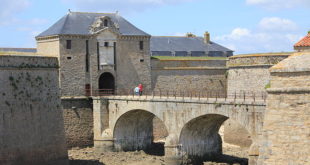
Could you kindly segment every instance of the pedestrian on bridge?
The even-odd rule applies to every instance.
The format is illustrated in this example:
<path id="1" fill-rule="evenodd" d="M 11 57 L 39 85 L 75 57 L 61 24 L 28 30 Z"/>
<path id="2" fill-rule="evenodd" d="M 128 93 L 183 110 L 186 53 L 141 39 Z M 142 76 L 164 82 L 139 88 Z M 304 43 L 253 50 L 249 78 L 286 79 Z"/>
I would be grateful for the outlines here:
<path id="1" fill-rule="evenodd" d="M 139 95 L 142 96 L 143 89 L 143 85 L 141 84 L 138 85 L 139 89 Z"/>
<path id="2" fill-rule="evenodd" d="M 135 95 L 139 95 L 140 93 L 140 88 L 138 86 L 134 88 L 134 93 Z"/>

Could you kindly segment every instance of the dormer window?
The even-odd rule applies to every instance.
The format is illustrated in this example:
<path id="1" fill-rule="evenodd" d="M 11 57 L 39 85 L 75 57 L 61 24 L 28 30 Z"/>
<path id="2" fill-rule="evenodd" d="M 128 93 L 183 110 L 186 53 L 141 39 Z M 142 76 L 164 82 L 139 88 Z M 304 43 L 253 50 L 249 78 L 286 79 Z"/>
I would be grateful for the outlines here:
<path id="1" fill-rule="evenodd" d="M 104 42 L 104 45 L 105 47 L 109 47 L 109 42 Z"/>
<path id="2" fill-rule="evenodd" d="M 104 21 L 104 26 L 107 27 L 108 25 L 108 20 L 106 18 Z"/>

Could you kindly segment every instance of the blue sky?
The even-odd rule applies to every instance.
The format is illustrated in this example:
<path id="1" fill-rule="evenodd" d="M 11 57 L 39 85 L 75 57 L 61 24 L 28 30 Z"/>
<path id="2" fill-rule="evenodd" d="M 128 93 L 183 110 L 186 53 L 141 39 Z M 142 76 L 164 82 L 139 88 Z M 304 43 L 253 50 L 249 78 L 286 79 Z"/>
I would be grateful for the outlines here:
<path id="1" fill-rule="evenodd" d="M 51 1 L 33 0 L 1 0 L 0 13 L 0 47 L 34 47 L 36 46 L 34 37 L 46 29 L 67 13 L 69 8 L 73 11 L 102 12 L 112 12 L 119 11 L 119 13 L 137 27 L 152 35 L 160 36 L 167 35 L 171 36 L 180 35 L 185 35 L 188 31 L 201 37 L 205 31 L 211 32 L 211 40 L 234 50 L 235 54 L 248 53 L 268 52 L 291 51 L 294 43 L 307 34 L 310 29 L 310 0 L 55 0 Z"/>

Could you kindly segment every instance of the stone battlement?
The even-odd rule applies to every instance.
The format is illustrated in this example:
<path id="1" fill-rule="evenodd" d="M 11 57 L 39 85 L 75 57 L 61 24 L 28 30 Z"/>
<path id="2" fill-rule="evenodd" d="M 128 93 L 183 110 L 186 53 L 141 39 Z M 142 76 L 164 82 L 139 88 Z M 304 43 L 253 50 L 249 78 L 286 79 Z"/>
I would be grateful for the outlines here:
<path id="1" fill-rule="evenodd" d="M 234 56 L 230 57 L 228 63 L 227 61 L 227 65 L 229 68 L 238 67 L 254 67 L 265 66 L 269 67 L 274 65 L 278 63 L 289 56 L 291 54 L 289 53 L 285 54 L 279 53 L 281 54 L 262 54 L 244 55 Z"/>

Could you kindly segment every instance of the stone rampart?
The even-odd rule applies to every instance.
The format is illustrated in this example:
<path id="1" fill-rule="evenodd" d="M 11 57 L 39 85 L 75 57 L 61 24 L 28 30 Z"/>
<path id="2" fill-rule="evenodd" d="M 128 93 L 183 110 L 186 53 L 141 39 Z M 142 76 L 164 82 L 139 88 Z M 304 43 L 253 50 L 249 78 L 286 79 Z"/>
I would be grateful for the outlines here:
<path id="1" fill-rule="evenodd" d="M 245 93 L 252 92 L 256 95 L 266 97 L 266 89 L 270 81 L 270 75 L 269 68 L 286 58 L 290 55 L 281 53 L 277 54 L 270 53 L 272 54 L 262 54 L 242 55 L 238 55 L 230 57 L 227 63 L 228 70 L 227 74 L 227 78 L 228 84 L 227 91 L 229 96 L 233 96 L 235 93 L 240 94 Z M 251 143 L 249 139 L 249 133 L 233 121 L 232 122 L 230 119 L 225 122 L 224 127 L 224 141 L 228 143 L 244 147 L 249 147 Z"/>
<path id="2" fill-rule="evenodd" d="M 62 104 L 64 120 L 64 125 L 67 143 L 68 148 L 77 147 L 93 146 L 93 119 L 92 100 L 87 98 L 68 98 L 62 97 L 61 104 Z"/>
<path id="3" fill-rule="evenodd" d="M 310 67 L 310 53 L 302 53 L 293 55 L 271 68 L 271 88 L 268 89 L 268 96 L 263 128 L 263 135 L 261 139 L 260 148 L 259 164 L 273 165 L 274 164 L 288 165 L 292 164 L 297 165 L 303 165 L 310 164 L 310 159 L 309 155 L 310 151 L 310 138 L 309 134 L 310 130 Z"/>
<path id="4" fill-rule="evenodd" d="M 44 164 L 51 165 L 66 165 L 68 164 L 63 123 L 63 118 L 61 110 L 60 96 L 58 82 L 58 63 L 57 58 L 28 56 L 0 56 L 0 110 L 0 165 L 19 165 L 23 164 L 40 165 Z"/>
<path id="5" fill-rule="evenodd" d="M 226 77 L 226 60 L 180 60 L 176 61 L 170 60 L 151 60 L 152 76 L 152 89 L 158 91 L 160 90 L 164 92 L 171 91 L 178 91 L 191 92 L 214 91 L 221 91 L 222 93 L 226 93 L 227 82 Z"/>
<path id="6" fill-rule="evenodd" d="M 256 54 L 258 55 L 252 54 L 254 55 L 242 55 L 234 56 L 230 57 L 227 63 L 229 70 L 227 75 L 228 77 L 228 94 L 232 94 L 235 92 L 252 91 L 258 92 L 265 93 L 265 87 L 267 87 L 270 80 L 270 74 L 268 69 L 272 66 L 276 64 L 289 56 L 291 54 Z"/>

